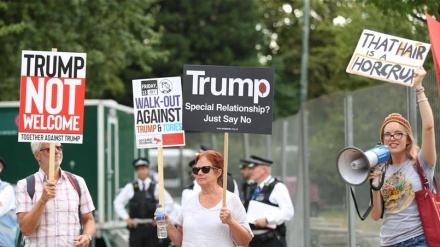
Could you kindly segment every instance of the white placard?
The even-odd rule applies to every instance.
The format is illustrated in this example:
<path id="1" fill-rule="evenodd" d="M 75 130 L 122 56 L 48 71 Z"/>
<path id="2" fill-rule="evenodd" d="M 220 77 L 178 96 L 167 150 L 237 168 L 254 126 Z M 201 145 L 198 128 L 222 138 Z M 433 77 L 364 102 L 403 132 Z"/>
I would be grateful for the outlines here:
<path id="1" fill-rule="evenodd" d="M 412 86 L 415 71 L 417 67 L 422 66 L 430 49 L 430 44 L 425 43 L 402 38 L 365 29 L 362 33 L 350 62 L 346 68 L 346 72 L 389 82 L 401 84 L 407 86 Z"/>

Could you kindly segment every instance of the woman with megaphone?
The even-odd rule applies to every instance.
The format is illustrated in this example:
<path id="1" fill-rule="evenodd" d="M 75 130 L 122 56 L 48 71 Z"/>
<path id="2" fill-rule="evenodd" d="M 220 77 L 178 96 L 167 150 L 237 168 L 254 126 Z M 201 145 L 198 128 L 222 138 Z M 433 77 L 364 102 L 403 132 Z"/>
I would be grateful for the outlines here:
<path id="1" fill-rule="evenodd" d="M 422 124 L 421 147 L 418 146 L 414 137 L 413 132 L 409 123 L 401 114 L 393 113 L 387 116 L 383 122 L 380 131 L 380 139 L 382 144 L 387 146 L 389 150 L 391 158 L 385 164 L 382 171 L 384 176 L 383 186 L 378 190 L 373 190 L 373 207 L 370 215 L 373 220 L 378 221 L 385 214 L 380 230 L 381 246 L 394 247 L 394 246 L 417 247 L 428 246 L 426 240 L 422 226 L 415 197 L 415 192 L 422 189 L 422 183 L 416 168 L 416 159 L 419 162 L 426 177 L 432 186 L 435 168 L 436 156 L 434 125 L 434 120 L 432 110 L 423 89 L 422 82 L 427 72 L 421 67 L 415 71 L 414 78 L 414 86 Z M 373 167 L 369 177 L 370 180 L 383 175 L 374 173 Z"/>

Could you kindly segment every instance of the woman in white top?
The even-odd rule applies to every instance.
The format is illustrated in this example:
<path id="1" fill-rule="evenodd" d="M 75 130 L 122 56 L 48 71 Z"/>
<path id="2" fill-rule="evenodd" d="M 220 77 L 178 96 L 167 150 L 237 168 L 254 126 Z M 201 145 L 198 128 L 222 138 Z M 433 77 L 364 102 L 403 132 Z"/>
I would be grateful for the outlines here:
<path id="1" fill-rule="evenodd" d="M 196 179 L 201 188 L 200 192 L 191 197 L 183 207 L 177 219 L 177 227 L 175 227 L 167 217 L 167 232 L 169 237 L 177 247 L 193 247 L 202 246 L 204 247 L 213 245 L 223 247 L 244 246 L 248 245 L 253 236 L 249 225 L 244 207 L 238 196 L 228 191 L 226 195 L 226 207 L 222 207 L 223 197 L 222 179 L 224 160 L 222 155 L 216 151 L 212 150 L 208 150 L 198 154 L 196 158 L 196 165 L 191 169 Z"/>

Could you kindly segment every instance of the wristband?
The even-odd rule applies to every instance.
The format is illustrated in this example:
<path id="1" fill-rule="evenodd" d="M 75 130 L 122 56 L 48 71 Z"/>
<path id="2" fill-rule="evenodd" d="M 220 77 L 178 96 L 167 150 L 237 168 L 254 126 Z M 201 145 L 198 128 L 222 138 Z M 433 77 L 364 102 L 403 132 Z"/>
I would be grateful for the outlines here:
<path id="1" fill-rule="evenodd" d="M 424 98 L 417 100 L 417 103 L 424 101 L 428 101 L 428 98 Z"/>
<path id="2" fill-rule="evenodd" d="M 420 94 L 420 93 L 424 92 L 424 87 L 422 87 L 420 88 L 415 90 L 416 94 Z"/>

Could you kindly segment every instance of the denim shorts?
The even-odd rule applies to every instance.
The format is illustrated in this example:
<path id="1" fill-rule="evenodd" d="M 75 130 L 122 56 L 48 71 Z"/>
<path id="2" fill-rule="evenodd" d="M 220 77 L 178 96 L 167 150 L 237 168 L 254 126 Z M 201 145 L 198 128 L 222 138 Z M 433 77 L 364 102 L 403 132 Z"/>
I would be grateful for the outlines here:
<path id="1" fill-rule="evenodd" d="M 425 236 L 424 234 L 418 236 L 404 241 L 393 245 L 387 246 L 385 247 L 428 247 Z M 384 247 L 386 246 L 381 246 Z"/>

